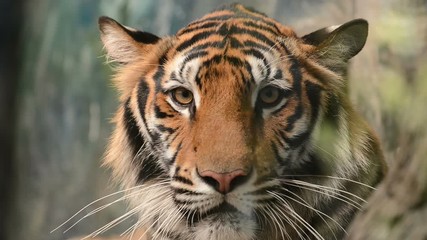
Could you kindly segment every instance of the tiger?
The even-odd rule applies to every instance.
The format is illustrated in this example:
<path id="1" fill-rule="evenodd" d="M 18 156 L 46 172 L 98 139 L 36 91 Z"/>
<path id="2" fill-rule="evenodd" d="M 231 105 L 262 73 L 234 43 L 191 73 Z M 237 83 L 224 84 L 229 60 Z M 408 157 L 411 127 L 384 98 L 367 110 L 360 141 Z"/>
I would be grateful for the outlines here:
<path id="1" fill-rule="evenodd" d="M 341 25 L 323 28 L 301 37 L 290 27 L 282 24 L 262 13 L 238 3 L 221 7 L 190 23 L 172 36 L 159 37 L 154 34 L 125 26 L 107 16 L 99 17 L 100 34 L 108 62 L 113 65 L 115 73 L 112 80 L 119 94 L 119 106 L 113 121 L 114 127 L 103 164 L 111 170 L 113 179 L 122 187 L 130 207 L 122 219 L 137 215 L 137 222 L 126 232 L 136 239 L 212 240 L 231 239 L 241 240 L 258 239 L 344 239 L 350 222 L 383 177 L 387 170 L 379 139 L 364 119 L 357 113 L 350 100 L 346 75 L 350 59 L 360 52 L 368 37 L 368 22 L 363 19 L 355 19 Z"/>

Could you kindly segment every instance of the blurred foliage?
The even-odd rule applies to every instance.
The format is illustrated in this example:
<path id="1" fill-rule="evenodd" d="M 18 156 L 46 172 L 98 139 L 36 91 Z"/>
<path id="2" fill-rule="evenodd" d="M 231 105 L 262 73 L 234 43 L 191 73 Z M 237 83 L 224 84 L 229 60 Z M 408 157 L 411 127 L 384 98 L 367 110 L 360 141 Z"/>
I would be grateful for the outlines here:
<path id="1" fill-rule="evenodd" d="M 400 140 L 404 138 L 409 137 L 416 141 L 422 141 L 426 134 L 425 122 L 427 119 L 427 113 L 425 104 L 427 100 L 426 66 L 427 62 L 427 24 L 426 5 L 406 4 L 395 1 L 381 16 L 376 24 L 371 31 L 378 47 L 378 68 L 375 74 L 380 81 L 380 86 L 378 86 L 378 94 L 380 106 L 373 109 L 381 113 L 383 126 L 382 124 L 381 129 L 384 144 L 386 148 L 386 153 L 389 154 L 388 160 L 392 162 L 395 157 L 394 154 L 398 151 L 404 151 L 413 152 L 422 145 L 415 142 L 409 146 L 402 145 Z"/>
<path id="2" fill-rule="evenodd" d="M 135 0 L 102 1 L 98 0 L 44 0 L 25 2 L 21 47 L 23 53 L 21 61 L 22 69 L 19 80 L 16 137 L 15 143 L 14 176 L 10 183 L 13 188 L 13 205 L 9 209 L 9 239 L 64 239 L 70 236 L 90 233 L 123 213 L 124 205 L 113 206 L 100 212 L 78 224 L 65 234 L 60 231 L 49 234 L 51 230 L 87 204 L 115 190 L 110 185 L 108 173 L 99 167 L 105 145 L 112 127 L 108 122 L 116 108 L 116 94 L 108 81 L 111 70 L 105 65 L 97 28 L 97 17 L 103 15 L 113 17 L 124 24 L 162 35 L 172 34 L 191 21 L 221 4 L 230 1 L 210 1 L 184 0 L 180 1 L 160 0 L 141 1 Z M 300 35 L 325 26 L 335 25 L 357 17 L 367 18 L 370 23 L 370 35 L 365 49 L 353 60 L 349 75 L 351 95 L 359 110 L 380 135 L 389 163 L 402 156 L 413 157 L 419 148 L 425 148 L 427 111 L 427 36 L 426 1 L 375 0 L 371 1 L 332 0 L 277 1 L 252 0 L 243 2 L 275 18 L 285 24 L 293 26 Z M 112 200 L 108 199 L 101 201 L 85 210 L 81 216 Z M 122 226 L 112 231 L 120 232 L 127 227 Z"/>

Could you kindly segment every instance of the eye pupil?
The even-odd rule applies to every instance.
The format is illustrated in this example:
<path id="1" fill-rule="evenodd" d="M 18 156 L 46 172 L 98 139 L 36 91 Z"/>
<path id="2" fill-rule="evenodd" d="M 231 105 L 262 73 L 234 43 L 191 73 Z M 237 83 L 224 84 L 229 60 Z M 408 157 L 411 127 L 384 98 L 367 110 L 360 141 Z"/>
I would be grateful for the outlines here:
<path id="1" fill-rule="evenodd" d="M 184 91 L 181 93 L 184 98 L 189 98 L 190 96 L 189 92 L 188 91 Z"/>

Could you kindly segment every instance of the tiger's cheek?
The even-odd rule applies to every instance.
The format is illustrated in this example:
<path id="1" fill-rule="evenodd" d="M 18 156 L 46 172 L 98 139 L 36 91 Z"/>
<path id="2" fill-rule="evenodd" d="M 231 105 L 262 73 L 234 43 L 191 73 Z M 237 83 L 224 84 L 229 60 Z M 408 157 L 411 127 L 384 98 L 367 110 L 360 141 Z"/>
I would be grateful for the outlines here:
<path id="1" fill-rule="evenodd" d="M 191 176 L 195 173 L 196 167 L 196 156 L 194 147 L 191 147 L 191 144 L 187 143 L 184 142 L 183 144 L 177 153 L 174 164 L 174 171 L 170 173 L 173 176 L 180 176 L 188 179 L 192 179 L 193 177 Z"/>
<path id="2" fill-rule="evenodd" d="M 254 151 L 255 158 L 255 162 L 253 163 L 253 167 L 255 170 L 259 180 L 267 177 L 276 176 L 277 174 L 275 170 L 278 165 L 276 161 L 275 160 L 274 152 L 272 150 L 270 142 L 267 138 L 266 140 L 259 143 L 256 147 Z"/>

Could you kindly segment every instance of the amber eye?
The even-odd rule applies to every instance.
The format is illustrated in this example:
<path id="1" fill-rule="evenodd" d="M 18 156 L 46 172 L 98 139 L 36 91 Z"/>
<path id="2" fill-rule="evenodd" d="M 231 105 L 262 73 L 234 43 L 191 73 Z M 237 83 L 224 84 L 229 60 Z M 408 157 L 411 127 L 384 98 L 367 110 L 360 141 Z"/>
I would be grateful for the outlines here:
<path id="1" fill-rule="evenodd" d="M 192 92 L 182 87 L 179 87 L 172 90 L 171 91 L 171 95 L 173 99 L 173 100 L 182 105 L 187 105 L 191 104 L 193 100 L 193 96 Z"/>
<path id="2" fill-rule="evenodd" d="M 282 98 L 281 92 L 278 88 L 269 86 L 264 88 L 259 92 L 259 93 L 258 97 L 262 104 L 263 104 L 267 106 L 277 105 Z"/>

